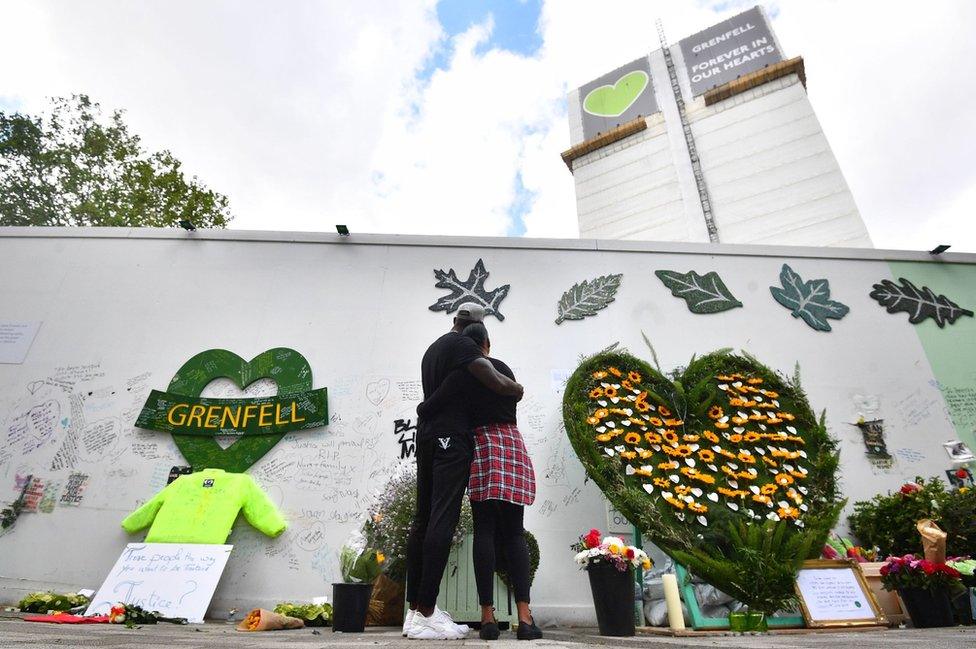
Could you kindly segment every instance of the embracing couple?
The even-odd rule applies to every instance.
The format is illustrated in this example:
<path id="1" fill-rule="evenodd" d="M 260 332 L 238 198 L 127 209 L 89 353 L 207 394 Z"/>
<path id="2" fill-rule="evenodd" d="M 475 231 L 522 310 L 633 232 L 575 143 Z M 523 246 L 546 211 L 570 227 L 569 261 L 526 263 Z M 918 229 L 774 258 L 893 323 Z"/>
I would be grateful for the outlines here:
<path id="1" fill-rule="evenodd" d="M 470 628 L 455 623 L 446 612 L 436 607 L 436 599 L 460 513 L 463 496 L 467 488 L 474 522 L 474 568 L 482 615 L 480 637 L 489 641 L 500 637 L 494 614 L 493 599 L 496 547 L 503 552 L 518 608 L 517 639 L 533 640 L 542 636 L 529 611 L 529 555 L 523 528 L 524 505 L 531 505 L 535 497 L 535 474 L 516 424 L 516 405 L 524 390 L 506 364 L 490 356 L 490 341 L 484 324 L 485 308 L 470 302 L 459 307 L 452 329 L 430 345 L 421 362 L 424 402 L 418 406 L 417 481 L 417 507 L 407 548 L 408 578 L 406 598 L 409 604 L 402 634 L 412 639 L 463 639 Z"/>

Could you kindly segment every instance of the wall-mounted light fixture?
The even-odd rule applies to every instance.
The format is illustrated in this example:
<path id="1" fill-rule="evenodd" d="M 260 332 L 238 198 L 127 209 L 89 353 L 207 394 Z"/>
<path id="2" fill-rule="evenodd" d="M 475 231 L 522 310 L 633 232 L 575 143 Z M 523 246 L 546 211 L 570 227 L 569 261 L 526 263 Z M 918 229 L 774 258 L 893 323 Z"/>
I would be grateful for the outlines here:
<path id="1" fill-rule="evenodd" d="M 349 236 L 349 231 L 347 225 L 338 225 L 338 223 L 335 227 L 338 234 L 342 236 Z"/>
<path id="2" fill-rule="evenodd" d="M 929 251 L 929 254 L 934 255 L 940 255 L 952 246 L 948 244 L 940 244 L 933 249 Z"/>
<path id="3" fill-rule="evenodd" d="M 187 219 L 181 219 L 179 222 L 180 227 L 184 229 L 189 232 L 194 232 L 197 228 L 193 222 Z"/>

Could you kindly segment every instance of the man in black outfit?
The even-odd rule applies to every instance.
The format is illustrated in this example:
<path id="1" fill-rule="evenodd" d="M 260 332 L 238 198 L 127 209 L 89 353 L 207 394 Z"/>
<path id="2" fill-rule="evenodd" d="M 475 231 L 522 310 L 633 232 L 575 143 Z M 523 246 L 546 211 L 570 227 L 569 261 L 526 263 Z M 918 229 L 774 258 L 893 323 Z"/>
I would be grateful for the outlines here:
<path id="1" fill-rule="evenodd" d="M 453 403 L 418 421 L 417 460 L 417 507 L 407 547 L 407 564 L 408 578 L 406 598 L 410 605 L 402 633 L 413 639 L 461 639 L 468 628 L 454 624 L 448 615 L 435 606 L 441 580 L 459 517 L 462 499 L 468 483 L 473 449 L 473 442 L 463 403 Z M 453 370 L 463 367 L 488 388 L 497 393 L 521 398 L 523 391 L 520 384 L 498 372 L 473 340 L 459 334 L 467 325 L 484 320 L 485 310 L 479 304 L 467 303 L 460 307 L 451 330 L 432 343 L 424 355 L 421 368 L 424 399 L 428 399 Z"/>

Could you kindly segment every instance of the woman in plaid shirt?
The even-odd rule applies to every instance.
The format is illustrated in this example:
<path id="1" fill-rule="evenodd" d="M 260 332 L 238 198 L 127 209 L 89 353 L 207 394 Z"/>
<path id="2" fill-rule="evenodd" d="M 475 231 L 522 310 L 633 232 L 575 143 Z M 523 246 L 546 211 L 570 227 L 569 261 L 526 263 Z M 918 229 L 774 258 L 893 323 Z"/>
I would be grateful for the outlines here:
<path id="1" fill-rule="evenodd" d="M 528 640 L 542 638 L 542 632 L 535 624 L 529 609 L 530 569 L 529 555 L 523 528 L 524 506 L 534 503 L 536 489 L 534 470 L 516 423 L 516 398 L 499 395 L 485 388 L 466 371 L 458 370 L 447 377 L 439 389 L 417 409 L 422 417 L 426 409 L 435 409 L 447 400 L 463 399 L 467 405 L 470 426 L 474 436 L 474 451 L 468 488 L 474 523 L 474 545 L 473 554 L 476 580 L 482 612 L 481 639 L 496 640 L 500 634 L 494 615 L 493 598 L 494 575 L 496 567 L 496 544 L 505 557 L 517 605 L 519 621 L 516 638 Z M 514 373 L 505 363 L 489 356 L 490 344 L 487 330 L 482 323 L 467 326 L 462 333 L 474 340 L 499 372 L 514 380 Z"/>

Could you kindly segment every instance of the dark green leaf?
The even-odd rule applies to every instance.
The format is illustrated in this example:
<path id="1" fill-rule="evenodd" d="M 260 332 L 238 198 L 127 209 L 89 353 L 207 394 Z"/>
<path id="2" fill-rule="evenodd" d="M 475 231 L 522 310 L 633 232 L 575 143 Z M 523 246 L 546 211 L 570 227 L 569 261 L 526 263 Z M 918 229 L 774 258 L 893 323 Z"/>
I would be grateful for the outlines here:
<path id="1" fill-rule="evenodd" d="M 554 323 L 559 324 L 566 320 L 580 320 L 585 317 L 595 315 L 597 311 L 605 308 L 612 302 L 621 282 L 622 274 L 600 276 L 591 281 L 584 280 L 583 282 L 575 284 L 564 294 L 557 305 L 558 316 Z"/>
<path id="2" fill-rule="evenodd" d="M 793 317 L 803 319 L 811 328 L 821 331 L 832 331 L 827 319 L 842 319 L 849 311 L 849 307 L 839 302 L 830 300 L 830 290 L 828 280 L 824 279 L 805 281 L 786 264 L 784 264 L 780 276 L 782 287 L 770 287 L 773 298 L 780 304 L 791 310 Z"/>
<path id="3" fill-rule="evenodd" d="M 671 291 L 672 295 L 685 300 L 690 311 L 697 314 L 715 313 L 743 306 L 731 293 L 716 272 L 712 271 L 702 276 L 693 271 L 683 274 L 675 271 L 663 270 L 658 270 L 654 273 Z"/>

